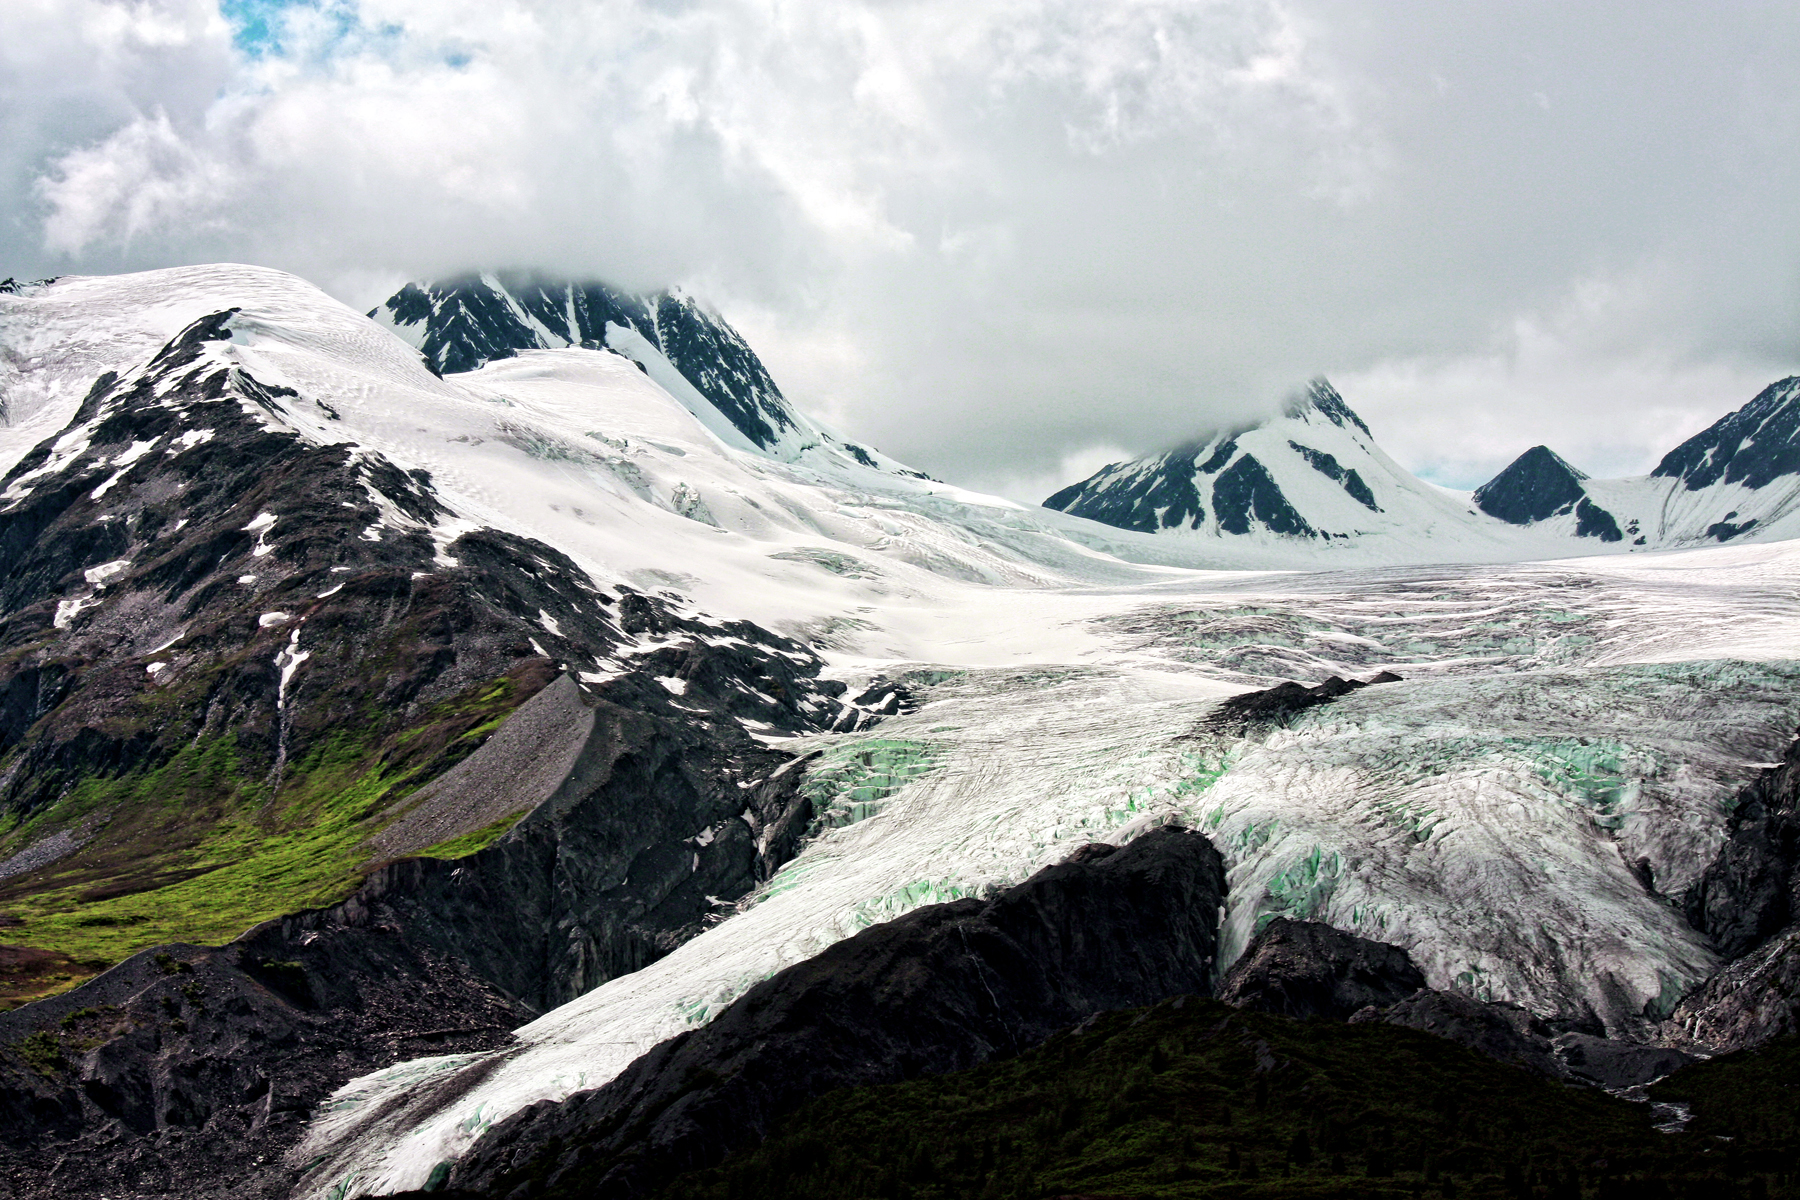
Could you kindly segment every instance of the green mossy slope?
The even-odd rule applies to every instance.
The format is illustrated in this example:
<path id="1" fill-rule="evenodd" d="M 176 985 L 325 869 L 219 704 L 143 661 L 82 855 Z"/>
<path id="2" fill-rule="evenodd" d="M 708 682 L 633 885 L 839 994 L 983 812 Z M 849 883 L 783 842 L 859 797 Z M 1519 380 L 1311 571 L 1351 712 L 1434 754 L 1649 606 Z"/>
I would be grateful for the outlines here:
<path id="1" fill-rule="evenodd" d="M 382 735 L 394 722 L 372 713 L 320 737 L 300 759 L 284 764 L 279 776 L 256 777 L 246 770 L 233 733 L 197 740 L 159 766 L 108 778 L 89 776 L 58 802 L 7 834 L 0 855 L 48 832 L 103 821 L 81 850 L 48 866 L 0 883 L 5 942 L 67 958 L 33 960 L 39 975 L 32 980 L 0 961 L 0 1003 L 10 1007 L 65 989 L 140 950 L 170 942 L 222 943 L 265 919 L 342 900 L 356 888 L 370 864 L 366 839 L 399 814 L 394 803 L 468 756 L 517 707 L 545 683 L 546 672 L 536 665 L 481 684 L 427 710 L 398 731 Z M 425 851 L 434 857 L 458 857 L 476 852 L 509 829 L 516 816 Z"/>

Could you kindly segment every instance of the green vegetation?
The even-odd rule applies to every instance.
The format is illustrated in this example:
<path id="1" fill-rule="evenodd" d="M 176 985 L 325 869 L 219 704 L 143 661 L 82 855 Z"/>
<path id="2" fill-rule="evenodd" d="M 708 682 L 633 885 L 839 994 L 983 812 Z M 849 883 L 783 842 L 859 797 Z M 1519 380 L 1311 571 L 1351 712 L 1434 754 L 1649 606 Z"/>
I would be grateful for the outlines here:
<path id="1" fill-rule="evenodd" d="M 433 845 L 418 852 L 420 856 L 447 859 L 465 857 L 483 848 L 512 828 L 530 810 L 522 809 L 505 816 L 480 829 L 475 830 Z"/>
<path id="2" fill-rule="evenodd" d="M 60 1025 L 63 1030 L 72 1030 L 85 1018 L 96 1016 L 99 1011 L 90 1007 L 77 1010 L 72 1010 L 61 1018 Z"/>
<path id="3" fill-rule="evenodd" d="M 42 1030 L 24 1037 L 16 1045 L 19 1054 L 32 1069 L 47 1077 L 53 1077 L 68 1065 L 62 1053 L 61 1043 L 57 1035 L 47 1030 Z"/>
<path id="4" fill-rule="evenodd" d="M 1014 1059 L 955 1074 L 825 1095 L 780 1123 L 760 1146 L 667 1184 L 660 1200 L 974 1200 L 978 1198 L 1437 1197 L 1553 1200 L 1800 1195 L 1794 1179 L 1800 1120 L 1791 1081 L 1800 1077 L 1800 1042 L 1759 1063 L 1757 1082 L 1731 1057 L 1691 1067 L 1657 1088 L 1658 1098 L 1692 1097 L 1700 1116 L 1689 1133 L 1660 1134 L 1652 1107 L 1563 1086 L 1426 1034 L 1382 1025 L 1292 1021 L 1191 999 L 1102 1017 L 1085 1032 L 1064 1034 Z M 1719 1139 L 1766 1127 L 1766 1141 Z M 546 1194 L 581 1196 L 582 1179 Z M 1780 1123 L 1761 1115 L 1779 1107 Z"/>
<path id="5" fill-rule="evenodd" d="M 146 947 L 177 942 L 222 944 L 264 919 L 340 901 L 356 888 L 370 864 L 368 837 L 400 815 L 402 799 L 468 755 L 527 697 L 511 676 L 484 683 L 434 707 L 385 738 L 379 714 L 337 726 L 284 766 L 279 781 L 247 768 L 234 733 L 194 740 L 160 765 L 112 777 L 88 776 L 60 801 L 13 830 L 6 840 L 12 848 L 97 815 L 106 821 L 77 853 L 0 886 L 0 903 L 18 927 L 7 930 L 7 941 L 64 957 L 78 964 L 15 987 L 0 1002 L 12 1006 L 59 992 Z M 522 813 L 432 847 L 424 853 L 444 859 L 472 854 L 505 832 Z"/>

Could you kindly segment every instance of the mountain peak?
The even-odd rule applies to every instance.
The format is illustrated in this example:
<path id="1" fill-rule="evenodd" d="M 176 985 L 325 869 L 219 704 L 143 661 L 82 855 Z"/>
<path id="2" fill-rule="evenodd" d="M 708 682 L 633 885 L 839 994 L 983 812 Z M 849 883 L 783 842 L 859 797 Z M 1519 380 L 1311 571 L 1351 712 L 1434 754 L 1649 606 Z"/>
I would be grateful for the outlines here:
<path id="1" fill-rule="evenodd" d="M 597 281 L 575 281 L 522 273 L 482 274 L 408 284 L 369 314 L 419 349 L 432 369 L 441 375 L 471 371 L 526 350 L 566 348 L 613 349 L 633 359 L 652 374 L 677 375 L 730 423 L 755 448 L 771 452 L 800 432 L 802 424 L 750 346 L 720 317 L 674 289 L 634 296 Z"/>
<path id="2" fill-rule="evenodd" d="M 1680 478 L 1688 491 L 1697 491 L 1720 482 L 1760 488 L 1779 476 L 1800 474 L 1800 376 L 1789 376 L 1768 386 L 1744 407 L 1728 415 L 1669 452 L 1652 472 L 1652 476 Z"/>
<path id="3" fill-rule="evenodd" d="M 1412 518 L 1422 526 L 1462 521 L 1469 515 L 1411 478 L 1376 447 L 1368 427 L 1322 376 L 1295 393 L 1279 414 L 1254 425 L 1214 431 L 1167 452 L 1109 466 L 1045 499 L 1044 506 L 1139 533 L 1168 532 L 1216 537 L 1247 536 L 1272 546 L 1307 542 L 1348 543 L 1375 532 L 1387 537 Z"/>
<path id="4" fill-rule="evenodd" d="M 1586 495 L 1581 483 L 1589 477 L 1545 446 L 1537 445 L 1523 453 L 1492 479 L 1475 490 L 1472 497 L 1477 507 L 1491 516 L 1515 525 L 1527 525 L 1567 510 Z"/>
<path id="5" fill-rule="evenodd" d="M 1325 377 L 1319 376 L 1310 381 L 1305 390 L 1297 394 L 1284 409 L 1284 416 L 1303 417 L 1309 410 L 1319 412 L 1335 424 L 1345 428 L 1353 426 L 1367 436 L 1372 436 L 1369 427 L 1347 404 Z"/>
<path id="6" fill-rule="evenodd" d="M 1475 503 L 1484 513 L 1510 524 L 1523 526 L 1574 513 L 1574 536 L 1599 538 L 1603 542 L 1620 542 L 1624 536 L 1612 512 L 1595 504 L 1584 485 L 1589 477 L 1542 444 L 1531 448 L 1471 495 Z M 1638 532 L 1635 523 L 1630 532 Z"/>

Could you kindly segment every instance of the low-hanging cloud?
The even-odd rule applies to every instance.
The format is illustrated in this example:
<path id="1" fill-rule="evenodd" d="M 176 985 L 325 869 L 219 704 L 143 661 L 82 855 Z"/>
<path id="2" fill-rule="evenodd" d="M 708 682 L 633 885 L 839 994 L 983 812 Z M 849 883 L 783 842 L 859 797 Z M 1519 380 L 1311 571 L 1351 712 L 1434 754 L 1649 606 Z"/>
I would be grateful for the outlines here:
<path id="1" fill-rule="evenodd" d="M 4 274 L 106 271 L 227 258 L 280 265 L 365 305 L 403 278 L 483 266 L 528 266 L 652 287 L 679 280 L 713 300 L 751 337 L 797 402 L 936 474 L 1034 500 L 1107 453 L 1141 453 L 1264 410 L 1310 374 L 1330 373 L 1400 460 L 1450 485 L 1470 485 L 1539 440 L 1596 472 L 1644 470 L 1662 450 L 1800 362 L 1800 167 L 1800 14 L 1769 4 L 1648 5 L 1612 16 L 1577 6 L 1391 4 L 1381 0 L 994 0 L 837 3 L 457 0 L 16 0 L 0 18 Z"/>

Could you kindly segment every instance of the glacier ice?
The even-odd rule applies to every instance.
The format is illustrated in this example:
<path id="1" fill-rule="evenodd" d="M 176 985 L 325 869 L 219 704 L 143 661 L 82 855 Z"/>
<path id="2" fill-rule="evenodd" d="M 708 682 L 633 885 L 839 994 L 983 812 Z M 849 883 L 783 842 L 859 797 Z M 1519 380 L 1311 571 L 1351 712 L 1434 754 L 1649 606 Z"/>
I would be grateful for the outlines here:
<path id="1" fill-rule="evenodd" d="M 1782 751 L 1800 717 L 1800 545 L 1772 542 L 1535 563 L 1397 565 L 1431 559 L 1498 560 L 1518 548 L 1428 538 L 1297 549 L 1252 535 L 1239 546 L 1115 530 L 866 463 L 826 440 L 771 456 L 732 443 L 621 355 L 575 348 L 526 352 L 441 380 L 397 337 L 290 276 L 254 268 L 210 267 L 61 282 L 0 301 L 18 424 L 0 430 L 0 460 L 9 466 L 49 438 L 80 445 L 79 399 L 96 373 L 145 361 L 172 332 L 230 307 L 232 338 L 207 350 L 282 393 L 255 415 L 291 435 L 428 474 L 446 512 L 419 519 L 389 505 L 369 531 L 495 528 L 557 546 L 603 586 L 654 589 L 682 608 L 754 621 L 806 639 L 848 687 L 904 677 L 920 704 L 864 729 L 773 742 L 804 755 L 820 816 L 799 855 L 766 886 L 667 957 L 541 1016 L 502 1053 L 409 1061 L 348 1084 L 318 1114 L 306 1148 L 307 1196 L 412 1189 L 517 1107 L 600 1085 L 653 1043 L 709 1018 L 756 981 L 864 927 L 923 904 L 1005 887 L 1088 840 L 1120 841 L 1170 819 L 1205 828 L 1228 859 L 1231 885 L 1220 968 L 1268 916 L 1303 915 L 1405 947 L 1435 986 L 1561 1013 L 1592 1010 L 1616 1032 L 1640 1032 L 1716 963 L 1667 902 L 1715 852 L 1736 786 Z M 1228 737 L 1206 722 L 1219 700 L 1248 688 L 1384 670 L 1403 678 Z M 1309 486 L 1334 489 L 1357 522 L 1397 512 L 1399 502 L 1376 486 L 1377 515 L 1325 472 L 1298 460 Z M 295 627 L 278 651 L 284 683 L 308 662 Z M 1307 447 L 1346 468 L 1361 461 L 1318 431 Z M 622 670 L 611 660 L 568 664 L 585 679 Z M 28 493 L 34 476 L 22 474 L 0 503 Z M 74 621 L 85 599 L 68 597 L 57 620 Z M 646 633 L 626 656 L 661 644 Z"/>

